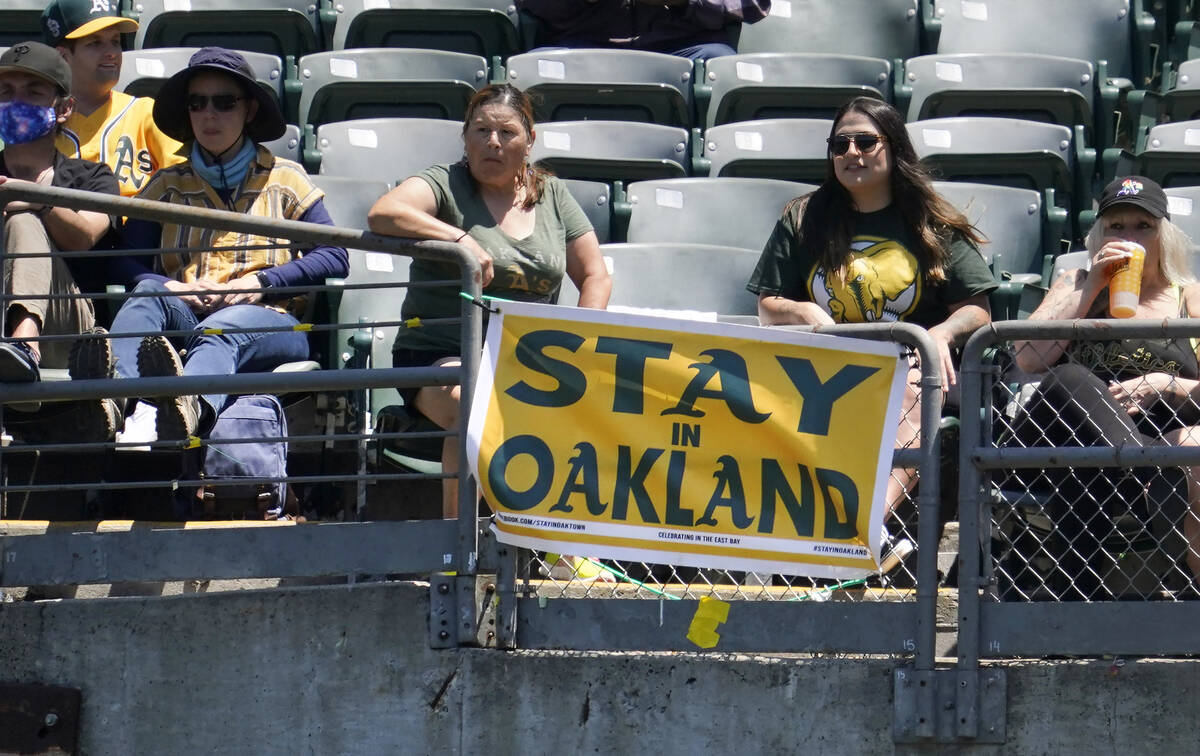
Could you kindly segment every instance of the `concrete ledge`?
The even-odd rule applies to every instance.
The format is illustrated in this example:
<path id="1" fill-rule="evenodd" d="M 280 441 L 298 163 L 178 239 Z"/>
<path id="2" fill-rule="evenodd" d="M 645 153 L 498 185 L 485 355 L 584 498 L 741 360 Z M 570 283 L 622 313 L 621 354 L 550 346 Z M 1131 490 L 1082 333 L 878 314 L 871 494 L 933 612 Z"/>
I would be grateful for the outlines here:
<path id="1" fill-rule="evenodd" d="M 288 754 L 733 753 L 934 753 L 935 747 L 895 747 L 892 741 L 892 670 L 905 659 L 787 658 L 690 653 L 582 653 L 467 650 L 436 652 L 427 648 L 427 591 L 419 585 L 388 583 L 262 590 L 188 596 L 0 604 L 0 679 L 6 682 L 59 684 L 83 689 L 80 752 L 91 754 L 166 753 Z M 963 746 L 952 750 L 975 753 L 1192 753 L 1200 749 L 1200 663 L 1190 660 L 1137 660 L 1115 667 L 1111 659 L 1093 661 L 1009 662 L 1007 741 L 1003 746 Z"/>

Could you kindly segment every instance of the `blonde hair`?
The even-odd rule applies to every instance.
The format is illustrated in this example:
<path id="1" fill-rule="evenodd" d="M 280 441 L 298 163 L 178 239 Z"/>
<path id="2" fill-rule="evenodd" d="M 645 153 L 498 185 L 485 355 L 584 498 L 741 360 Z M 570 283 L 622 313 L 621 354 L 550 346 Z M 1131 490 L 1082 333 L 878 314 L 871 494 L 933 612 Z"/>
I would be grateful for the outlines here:
<path id="1" fill-rule="evenodd" d="M 1161 218 L 1158 224 L 1159 248 L 1159 272 L 1166 281 L 1173 285 L 1182 285 L 1192 283 L 1196 281 L 1192 263 L 1193 243 L 1186 232 L 1166 218 Z M 1104 245 L 1104 235 L 1101 220 L 1099 216 L 1085 237 L 1085 246 L 1090 254 L 1094 254 Z"/>

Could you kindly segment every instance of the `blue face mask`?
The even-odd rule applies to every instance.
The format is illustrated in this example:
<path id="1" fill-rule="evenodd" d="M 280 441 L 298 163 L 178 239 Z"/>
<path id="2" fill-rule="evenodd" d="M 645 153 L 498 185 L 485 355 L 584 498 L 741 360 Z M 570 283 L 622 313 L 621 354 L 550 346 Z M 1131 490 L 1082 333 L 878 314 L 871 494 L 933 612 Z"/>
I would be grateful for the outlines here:
<path id="1" fill-rule="evenodd" d="M 15 100 L 0 104 L 0 140 L 7 144 L 22 144 L 34 141 L 51 133 L 57 123 L 57 114 L 53 106 L 39 106 Z"/>

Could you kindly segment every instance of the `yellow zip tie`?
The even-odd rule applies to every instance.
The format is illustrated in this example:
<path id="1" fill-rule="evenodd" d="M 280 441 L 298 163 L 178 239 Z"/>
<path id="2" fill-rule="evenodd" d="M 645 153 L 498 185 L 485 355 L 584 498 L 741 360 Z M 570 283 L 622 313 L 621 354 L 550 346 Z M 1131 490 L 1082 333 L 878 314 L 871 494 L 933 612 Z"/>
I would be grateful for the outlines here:
<path id="1" fill-rule="evenodd" d="M 189 436 L 184 440 L 183 448 L 188 449 L 197 448 L 201 446 L 202 442 L 200 438 L 196 436 Z"/>
<path id="2" fill-rule="evenodd" d="M 308 323 L 300 323 L 293 327 L 294 332 L 295 331 L 307 332 L 312 330 L 314 324 Z"/>
<path id="3" fill-rule="evenodd" d="M 715 631 L 719 625 L 727 622 L 730 608 L 730 604 L 723 601 L 705 596 L 701 597 L 698 608 L 691 621 L 686 638 L 700 648 L 709 649 L 716 647 L 721 635 Z"/>
<path id="4" fill-rule="evenodd" d="M 422 327 L 422 323 L 420 317 L 415 317 L 404 321 L 404 326 L 407 328 L 417 328 Z"/>
<path id="5" fill-rule="evenodd" d="M 207 328 L 202 331 L 206 335 L 223 335 L 223 329 L 219 328 Z"/>

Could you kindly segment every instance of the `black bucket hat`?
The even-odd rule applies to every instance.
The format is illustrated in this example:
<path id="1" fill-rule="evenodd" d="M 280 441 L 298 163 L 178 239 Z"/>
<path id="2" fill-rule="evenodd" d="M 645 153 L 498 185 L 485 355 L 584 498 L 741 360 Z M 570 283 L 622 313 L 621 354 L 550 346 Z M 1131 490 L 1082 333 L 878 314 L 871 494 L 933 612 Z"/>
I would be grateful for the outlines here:
<path id="1" fill-rule="evenodd" d="M 280 137 L 286 132 L 286 122 L 273 96 L 258 83 L 248 62 L 237 52 L 217 47 L 204 47 L 193 54 L 187 67 L 170 77 L 163 85 L 155 99 L 152 118 L 159 129 L 168 136 L 182 142 L 194 139 L 187 107 L 188 84 L 192 76 L 200 72 L 209 71 L 225 74 L 239 81 L 246 93 L 258 103 L 257 115 L 245 125 L 245 133 L 253 142 L 268 142 Z"/>

